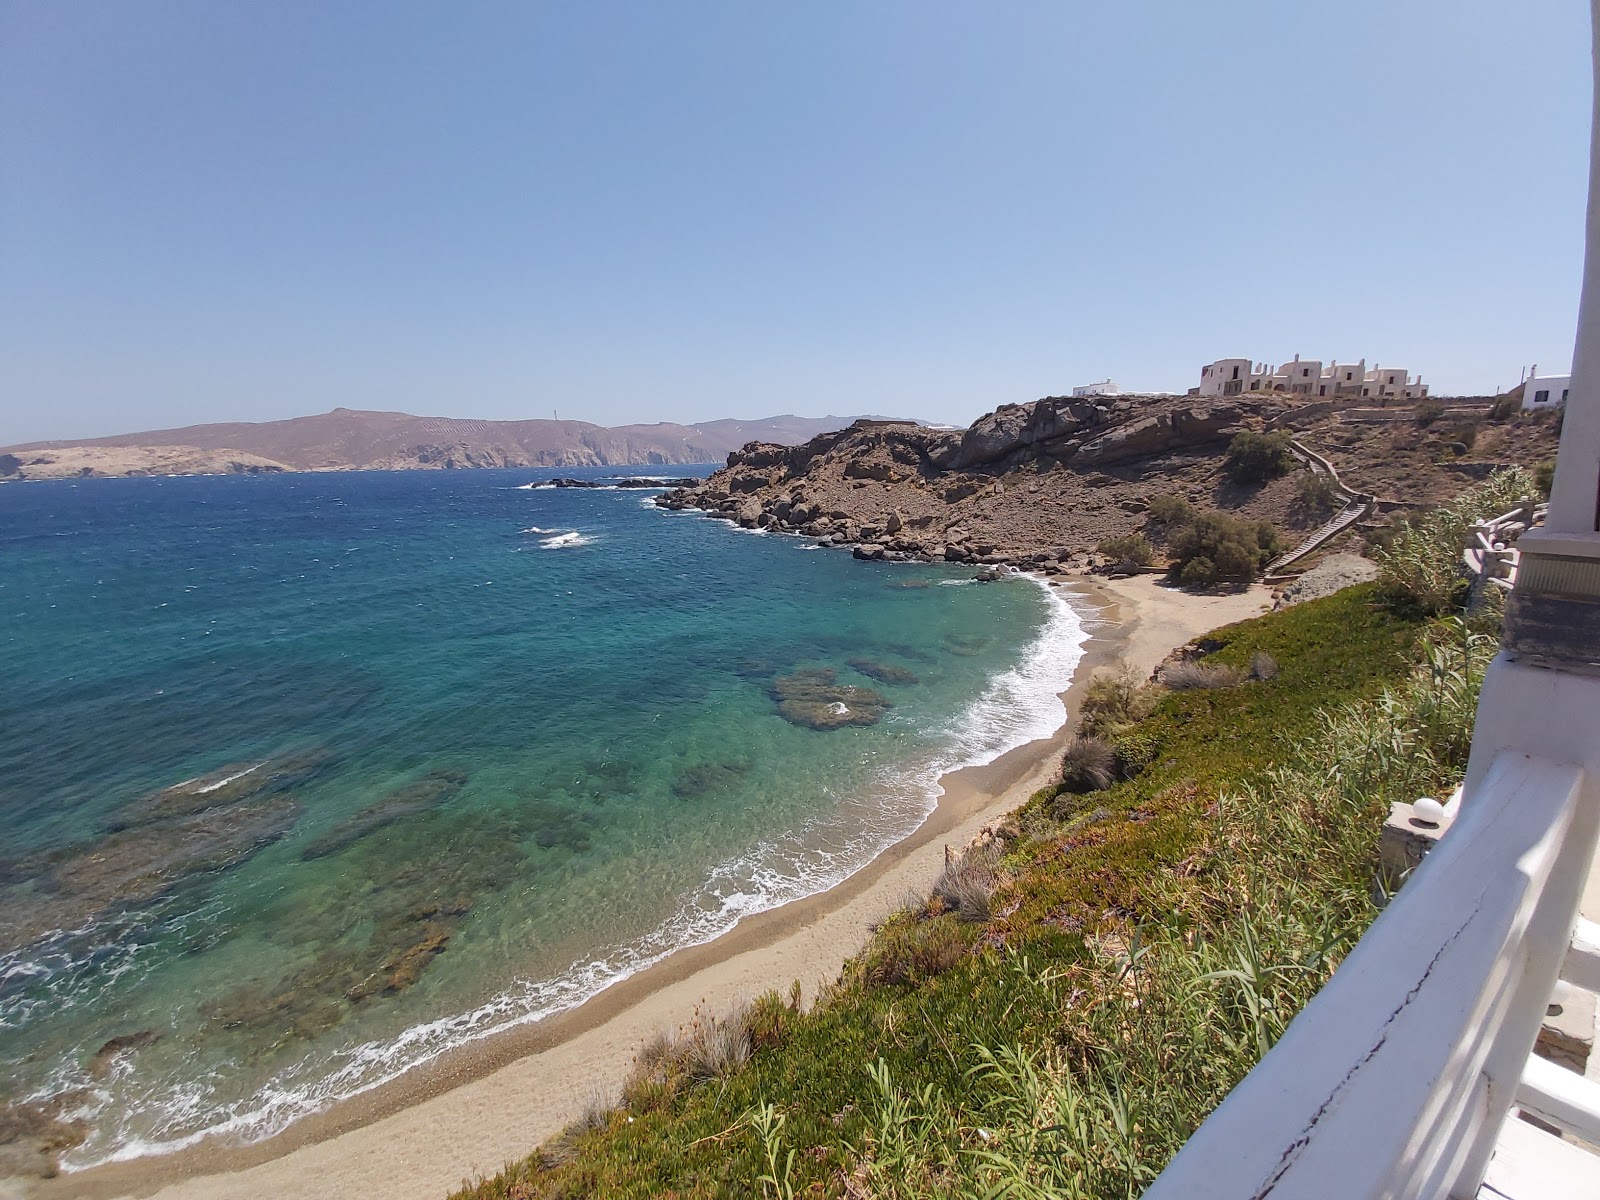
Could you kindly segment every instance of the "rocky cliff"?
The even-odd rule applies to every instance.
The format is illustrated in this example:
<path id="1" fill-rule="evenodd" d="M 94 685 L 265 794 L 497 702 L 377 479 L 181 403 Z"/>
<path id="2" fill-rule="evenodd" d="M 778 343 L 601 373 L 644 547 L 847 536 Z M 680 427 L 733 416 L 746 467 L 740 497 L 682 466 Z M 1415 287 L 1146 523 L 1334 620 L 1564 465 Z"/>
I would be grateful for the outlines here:
<path id="1" fill-rule="evenodd" d="M 669 508 L 699 508 L 749 527 L 793 531 L 834 543 L 855 545 L 859 557 L 892 559 L 917 558 L 984 563 L 1010 562 L 1049 570 L 1086 566 L 1099 540 L 1135 529 L 1152 493 L 1200 491 L 1207 506 L 1243 507 L 1260 496 L 1217 495 L 1232 486 L 1216 478 L 1225 445 L 1238 431 L 1264 426 L 1282 406 L 1272 399 L 1203 403 L 1188 399 L 1129 397 L 1111 401 L 1050 397 L 1028 404 L 1002 406 L 963 431 L 940 431 L 902 422 L 864 420 L 794 447 L 752 443 L 729 456 L 728 465 L 697 487 L 669 492 L 657 502 Z"/>
<path id="2" fill-rule="evenodd" d="M 1049 573 L 1099 564 L 1096 547 L 1107 538 L 1143 531 L 1159 546 L 1166 534 L 1144 516 L 1152 498 L 1176 494 L 1202 509 L 1221 509 L 1252 520 L 1270 520 L 1289 536 L 1321 525 L 1331 513 L 1302 488 L 1298 471 L 1258 487 L 1232 483 L 1222 466 L 1232 436 L 1246 429 L 1285 428 L 1332 460 L 1348 485 L 1403 504 L 1431 504 L 1458 494 L 1472 480 L 1506 464 L 1535 465 L 1553 456 L 1556 422 L 1543 417 L 1486 420 L 1487 406 L 1476 400 L 1447 401 L 1441 413 L 1429 407 L 1384 410 L 1378 422 L 1363 408 L 1296 404 L 1282 396 L 1252 395 L 1211 402 L 1189 397 L 1050 398 L 1001 407 L 962 431 L 940 431 L 905 422 L 865 420 L 792 447 L 752 442 L 729 456 L 728 465 L 696 487 L 672 491 L 656 501 L 668 508 L 697 508 L 748 527 L 801 533 L 832 544 L 852 545 L 858 557 L 1016 564 Z"/>

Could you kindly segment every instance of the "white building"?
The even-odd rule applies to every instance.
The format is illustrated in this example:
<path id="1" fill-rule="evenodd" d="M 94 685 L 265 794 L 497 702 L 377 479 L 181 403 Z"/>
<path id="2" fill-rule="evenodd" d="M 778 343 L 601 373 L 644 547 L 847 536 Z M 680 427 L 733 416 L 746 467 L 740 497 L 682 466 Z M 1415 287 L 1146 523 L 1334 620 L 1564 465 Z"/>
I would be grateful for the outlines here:
<path id="1" fill-rule="evenodd" d="M 1072 398 L 1080 398 L 1119 394 L 1120 390 L 1119 386 L 1109 378 L 1099 382 L 1075 387 L 1071 391 Z"/>
<path id="2" fill-rule="evenodd" d="M 1422 383 L 1420 376 L 1412 378 L 1404 368 L 1374 366 L 1369 370 L 1364 359 L 1355 364 L 1341 364 L 1335 360 L 1325 364 L 1318 360 L 1303 360 L 1297 354 L 1291 362 L 1278 366 L 1240 358 L 1223 359 L 1202 367 L 1199 396 L 1226 396 L 1263 391 L 1317 398 L 1419 399 L 1428 396 L 1428 386 Z"/>
<path id="3" fill-rule="evenodd" d="M 1559 407 L 1567 402 L 1571 381 L 1571 376 L 1535 376 L 1525 379 L 1523 386 L 1521 411 L 1541 411 Z"/>

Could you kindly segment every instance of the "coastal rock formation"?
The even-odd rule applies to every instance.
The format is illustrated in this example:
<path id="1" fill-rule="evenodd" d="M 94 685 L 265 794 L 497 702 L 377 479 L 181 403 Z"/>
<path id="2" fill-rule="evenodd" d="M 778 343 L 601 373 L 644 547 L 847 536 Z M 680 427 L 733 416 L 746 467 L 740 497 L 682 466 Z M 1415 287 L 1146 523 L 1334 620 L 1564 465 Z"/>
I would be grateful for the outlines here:
<path id="1" fill-rule="evenodd" d="M 281 795 L 226 805 L 118 831 L 96 841 L 64 850 L 13 872 L 14 881 L 0 897 L 0 953 L 18 950 L 52 931 L 77 929 L 110 912 L 147 906 L 191 878 L 221 871 L 242 863 L 288 832 L 300 815 L 300 803 L 291 796 Z"/>
<path id="2" fill-rule="evenodd" d="M 17 1101 L 0 1104 L 0 1179 L 28 1176 L 50 1178 L 58 1175 L 60 1154 L 82 1143 L 89 1134 L 89 1124 L 81 1118 L 69 1115 L 91 1098 L 85 1089 L 62 1092 L 43 1101 Z"/>
<path id="3" fill-rule="evenodd" d="M 574 835 L 569 828 L 560 831 L 538 815 L 515 820 L 434 808 L 394 823 L 392 838 L 405 838 L 403 852 L 357 840 L 337 877 L 338 899 L 310 909 L 289 895 L 279 911 L 269 914 L 275 938 L 298 950 L 313 950 L 308 960 L 287 975 L 243 980 L 225 992 L 202 1000 L 201 1010 L 217 1027 L 277 1038 L 311 1037 L 335 1027 L 357 1008 L 411 988 L 450 943 L 483 895 L 510 885 L 522 873 L 523 839 L 567 843 Z"/>
<path id="4" fill-rule="evenodd" d="M 792 724 L 816 730 L 825 731 L 851 726 L 869 726 L 877 723 L 893 703 L 872 689 L 837 684 L 837 672 L 826 668 L 806 668 L 775 679 L 769 688 L 769 695 L 776 704 L 779 715 Z"/>
<path id="5" fill-rule="evenodd" d="M 340 822 L 302 849 L 301 859 L 309 861 L 340 852 L 361 839 L 404 818 L 426 811 L 452 797 L 464 787 L 469 777 L 467 771 L 439 769 L 429 772 L 421 778 L 394 790 Z"/>
<path id="6" fill-rule="evenodd" d="M 655 501 L 667 509 L 697 509 L 748 528 L 794 533 L 846 548 L 865 562 L 941 561 L 993 568 L 1004 563 L 1044 574 L 1079 572 L 1115 565 L 1097 551 L 1102 542 L 1140 532 L 1161 553 L 1168 531 L 1149 516 L 1153 499 L 1176 495 L 1201 510 L 1222 510 L 1253 521 L 1268 520 L 1288 535 L 1320 525 L 1326 516 L 1300 499 L 1296 472 L 1263 484 L 1242 485 L 1228 478 L 1224 454 L 1240 431 L 1285 428 L 1316 443 L 1354 487 L 1426 501 L 1458 494 L 1464 469 L 1487 473 L 1504 461 L 1530 462 L 1549 455 L 1554 435 L 1528 420 L 1484 428 L 1473 462 L 1459 462 L 1464 434 L 1432 435 L 1405 411 L 1397 424 L 1346 420 L 1333 406 L 1296 404 L 1285 396 L 1258 393 L 1218 400 L 1168 396 L 1058 397 L 999 407 L 963 431 L 935 429 L 908 422 L 864 420 L 796 446 L 752 443 L 729 455 L 726 466 L 699 484 L 666 493 Z M 1478 419 L 1465 407 L 1451 428 Z M 1404 472 L 1390 468 L 1396 457 L 1406 459 Z"/>
<path id="7" fill-rule="evenodd" d="M 113 832 L 233 804 L 252 797 L 286 790 L 309 780 L 330 765 L 331 759 L 326 750 L 314 749 L 285 755 L 262 762 L 233 763 L 207 774 L 151 793 L 118 810 L 107 824 Z"/>
<path id="8" fill-rule="evenodd" d="M 918 676 L 912 671 L 906 668 L 863 657 L 853 657 L 847 660 L 847 665 L 859 673 L 882 683 L 898 686 L 916 685 L 919 681 Z"/>

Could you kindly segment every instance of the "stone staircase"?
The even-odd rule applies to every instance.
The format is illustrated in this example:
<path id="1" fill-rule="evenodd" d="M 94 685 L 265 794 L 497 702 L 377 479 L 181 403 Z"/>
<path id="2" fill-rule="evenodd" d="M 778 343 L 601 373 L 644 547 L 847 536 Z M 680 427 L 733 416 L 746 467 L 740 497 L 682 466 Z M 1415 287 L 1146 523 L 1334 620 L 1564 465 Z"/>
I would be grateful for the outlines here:
<path id="1" fill-rule="evenodd" d="M 1291 454 L 1314 474 L 1324 476 L 1330 480 L 1343 506 L 1330 520 L 1313 532 L 1292 550 L 1271 562 L 1266 569 L 1266 575 L 1278 574 L 1293 563 L 1305 557 L 1344 532 L 1358 521 L 1370 514 L 1374 504 L 1374 497 L 1352 491 L 1343 484 L 1331 462 L 1296 439 L 1290 443 Z"/>

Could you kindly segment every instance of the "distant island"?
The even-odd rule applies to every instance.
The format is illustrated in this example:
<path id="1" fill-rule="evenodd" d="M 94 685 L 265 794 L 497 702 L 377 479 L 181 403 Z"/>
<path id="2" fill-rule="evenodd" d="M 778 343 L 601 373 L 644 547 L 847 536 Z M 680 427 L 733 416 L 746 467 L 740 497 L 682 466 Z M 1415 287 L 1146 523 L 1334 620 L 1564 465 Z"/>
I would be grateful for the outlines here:
<path id="1" fill-rule="evenodd" d="M 855 417 L 803 417 L 784 415 L 746 421 L 727 419 L 687 425 L 666 422 L 609 428 L 582 421 L 544 420 L 502 421 L 447 418 L 338 408 L 328 413 L 277 421 L 219 423 L 85 439 L 37 442 L 0 447 L 0 481 L 164 475 L 263 474 L 280 472 L 665 465 L 721 461 L 750 441 L 794 446 L 851 424 Z"/>

